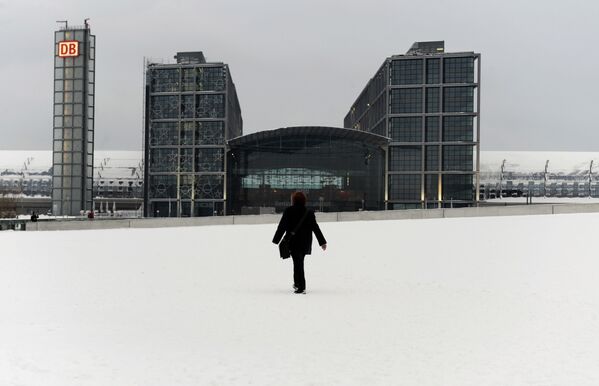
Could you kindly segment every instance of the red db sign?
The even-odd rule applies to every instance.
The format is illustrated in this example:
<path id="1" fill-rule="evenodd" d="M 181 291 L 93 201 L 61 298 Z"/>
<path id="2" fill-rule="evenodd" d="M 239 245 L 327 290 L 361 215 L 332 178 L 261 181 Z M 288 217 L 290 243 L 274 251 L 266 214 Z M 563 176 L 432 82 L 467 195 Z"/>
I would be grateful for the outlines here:
<path id="1" fill-rule="evenodd" d="M 79 42 L 77 41 L 61 41 L 63 42 L 59 42 L 58 49 L 58 56 L 61 57 L 75 57 L 79 56 Z"/>

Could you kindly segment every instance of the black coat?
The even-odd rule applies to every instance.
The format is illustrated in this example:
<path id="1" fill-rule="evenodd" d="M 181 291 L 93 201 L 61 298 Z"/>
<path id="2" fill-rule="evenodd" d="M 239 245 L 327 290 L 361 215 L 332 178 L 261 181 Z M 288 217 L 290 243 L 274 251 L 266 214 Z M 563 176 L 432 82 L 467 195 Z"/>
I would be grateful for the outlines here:
<path id="1" fill-rule="evenodd" d="M 312 242 L 312 232 L 316 235 L 319 245 L 323 245 L 327 243 L 316 221 L 314 211 L 299 205 L 294 205 L 285 209 L 274 236 L 272 242 L 278 244 L 285 233 L 287 234 L 286 237 L 290 237 L 290 250 L 293 252 L 298 252 L 307 254 L 311 254 Z M 291 237 L 290 234 L 295 228 L 303 216 L 307 209 L 308 213 L 303 223 L 294 236 Z"/>

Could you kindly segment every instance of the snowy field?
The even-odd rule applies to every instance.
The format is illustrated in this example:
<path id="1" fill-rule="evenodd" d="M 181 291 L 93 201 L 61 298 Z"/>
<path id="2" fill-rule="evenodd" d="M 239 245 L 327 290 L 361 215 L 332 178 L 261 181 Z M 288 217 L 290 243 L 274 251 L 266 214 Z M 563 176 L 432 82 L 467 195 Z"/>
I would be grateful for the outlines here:
<path id="1" fill-rule="evenodd" d="M 596 246 L 599 214 L 568 215 L 330 223 L 320 224 L 330 247 L 307 258 L 307 295 L 293 295 L 291 262 L 278 259 L 276 247 L 270 243 L 275 225 L 243 225 L 181 228 L 54 232 L 0 232 L 0 385 L 112 386 L 215 385 L 388 385 L 438 386 L 599 385 L 599 259 Z"/>

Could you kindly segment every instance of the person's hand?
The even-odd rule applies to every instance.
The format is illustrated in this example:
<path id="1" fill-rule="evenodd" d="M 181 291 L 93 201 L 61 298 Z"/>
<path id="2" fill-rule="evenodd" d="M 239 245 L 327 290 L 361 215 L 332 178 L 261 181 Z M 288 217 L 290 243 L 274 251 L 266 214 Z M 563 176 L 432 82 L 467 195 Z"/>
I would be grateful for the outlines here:
<path id="1" fill-rule="evenodd" d="M 327 244 L 322 244 L 324 245 L 321 245 L 322 250 L 325 251 L 327 248 Z"/>

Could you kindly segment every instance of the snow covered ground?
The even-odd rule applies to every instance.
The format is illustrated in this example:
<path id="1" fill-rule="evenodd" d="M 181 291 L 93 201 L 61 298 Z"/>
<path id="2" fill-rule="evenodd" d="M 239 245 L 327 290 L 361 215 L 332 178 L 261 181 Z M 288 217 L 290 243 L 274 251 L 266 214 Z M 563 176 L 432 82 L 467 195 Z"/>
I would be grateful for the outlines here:
<path id="1" fill-rule="evenodd" d="M 595 245 L 599 214 L 327 223 L 320 224 L 330 244 L 326 253 L 318 249 L 307 261 L 308 295 L 291 294 L 291 261 L 281 261 L 271 240 L 274 225 L 246 225 L 179 228 L 54 232 L 0 232 L 0 385 L 128 385 L 412 385 L 417 386 L 599 385 L 599 262 Z"/>

